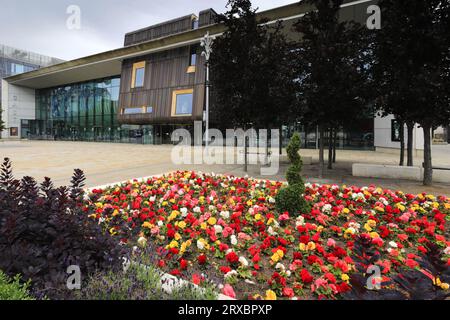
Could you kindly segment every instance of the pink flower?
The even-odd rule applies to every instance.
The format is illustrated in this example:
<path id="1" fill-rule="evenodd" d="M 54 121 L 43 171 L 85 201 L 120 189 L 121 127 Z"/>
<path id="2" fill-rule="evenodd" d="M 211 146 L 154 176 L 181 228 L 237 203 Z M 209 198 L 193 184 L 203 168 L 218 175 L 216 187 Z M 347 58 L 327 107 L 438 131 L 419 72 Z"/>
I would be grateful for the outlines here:
<path id="1" fill-rule="evenodd" d="M 336 241 L 334 239 L 330 238 L 329 238 L 327 242 L 327 246 L 331 247 L 335 247 L 336 245 Z"/>
<path id="2" fill-rule="evenodd" d="M 222 292 L 225 295 L 234 299 L 236 298 L 236 294 L 235 294 L 234 290 L 231 285 L 227 284 L 226 284 L 223 289 Z"/>
<path id="3" fill-rule="evenodd" d="M 229 236 L 233 233 L 233 229 L 230 227 L 225 227 L 222 233 L 223 237 L 227 238 Z"/>
<path id="4" fill-rule="evenodd" d="M 294 296 L 294 290 L 291 288 L 285 287 L 283 290 L 283 296 L 291 298 Z"/>

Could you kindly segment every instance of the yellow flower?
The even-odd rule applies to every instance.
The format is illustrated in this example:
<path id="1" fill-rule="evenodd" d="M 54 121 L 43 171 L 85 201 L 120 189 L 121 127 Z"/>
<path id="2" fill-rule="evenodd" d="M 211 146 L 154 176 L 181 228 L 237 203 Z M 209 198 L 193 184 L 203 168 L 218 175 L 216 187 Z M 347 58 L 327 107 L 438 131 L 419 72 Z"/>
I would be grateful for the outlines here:
<path id="1" fill-rule="evenodd" d="M 277 300 L 277 297 L 274 291 L 270 290 L 267 290 L 266 293 L 265 300 Z"/>
<path id="2" fill-rule="evenodd" d="M 442 283 L 440 287 L 442 288 L 440 289 L 447 290 L 448 290 L 450 286 L 448 283 Z"/>
<path id="3" fill-rule="evenodd" d="M 200 223 L 202 224 L 200 225 L 202 230 L 206 230 L 207 228 L 207 223 L 206 222 L 202 222 L 204 223 Z"/>
<path id="4" fill-rule="evenodd" d="M 113 217 L 117 217 L 115 216 L 119 215 L 119 211 L 117 209 L 115 210 L 114 211 L 112 215 Z"/>
<path id="5" fill-rule="evenodd" d="M 373 220 L 369 219 L 367 222 L 368 225 L 373 228 L 376 227 L 377 224 L 375 220 Z"/>
<path id="6" fill-rule="evenodd" d="M 207 222 L 208 222 L 208 224 L 212 226 L 216 224 L 217 223 L 217 219 L 213 217 L 209 218 Z"/>
<path id="7" fill-rule="evenodd" d="M 116 229 L 114 227 L 109 230 L 109 231 L 111 235 L 116 235 L 117 233 Z"/>
<path id="8" fill-rule="evenodd" d="M 316 246 L 314 242 L 309 242 L 307 245 L 307 250 L 312 251 L 316 249 Z"/>
<path id="9" fill-rule="evenodd" d="M 103 208 L 103 204 L 101 203 L 97 203 L 94 205 L 98 208 Z"/>
<path id="10" fill-rule="evenodd" d="M 255 215 L 255 220 L 257 221 L 261 220 L 262 217 L 261 214 L 260 215 L 259 213 Z"/>
<path id="11" fill-rule="evenodd" d="M 371 238 L 379 238 L 380 237 L 379 234 L 375 232 L 371 232 L 370 234 Z"/>
<path id="12" fill-rule="evenodd" d="M 182 221 L 178 223 L 178 227 L 182 229 L 185 229 L 186 227 L 186 222 Z"/>
<path id="13" fill-rule="evenodd" d="M 144 222 L 142 226 L 144 227 L 142 228 L 149 228 L 149 229 L 153 228 L 153 226 L 150 222 L 146 221 L 147 222 Z"/>
<path id="14" fill-rule="evenodd" d="M 179 240 L 181 239 L 181 235 L 178 233 L 176 233 L 174 237 L 174 239 L 178 241 Z"/>
<path id="15" fill-rule="evenodd" d="M 400 211 L 404 212 L 406 208 L 405 207 L 405 206 L 400 203 L 399 202 L 396 206 Z"/>
<path id="16" fill-rule="evenodd" d="M 162 204 L 162 206 L 167 206 L 168 204 L 168 202 L 167 201 L 163 201 Z"/>
<path id="17" fill-rule="evenodd" d="M 254 203 L 250 200 L 247 201 L 247 206 L 252 206 L 253 204 Z"/>
<path id="18" fill-rule="evenodd" d="M 353 228 L 349 228 L 345 230 L 344 234 L 344 238 L 348 239 L 349 238 L 353 235 L 355 234 L 355 229 Z"/>
<path id="19" fill-rule="evenodd" d="M 275 263 L 276 263 L 282 259 L 284 255 L 283 251 L 282 250 L 278 250 L 272 255 L 271 260 Z"/>
<path id="20" fill-rule="evenodd" d="M 175 199 L 170 199 L 170 201 L 173 205 L 175 203 Z"/>
<path id="21" fill-rule="evenodd" d="M 345 208 L 341 211 L 345 214 L 351 213 L 349 212 L 351 211 L 347 208 Z"/>
<path id="22" fill-rule="evenodd" d="M 364 229 L 369 232 L 371 232 L 373 230 L 367 222 L 364 226 Z"/>
<path id="23" fill-rule="evenodd" d="M 267 225 L 270 225 L 275 221 L 274 218 L 270 218 L 267 222 Z"/>
<path id="24" fill-rule="evenodd" d="M 176 240 L 173 240 L 169 245 L 170 248 L 178 248 L 179 244 Z"/>
<path id="25" fill-rule="evenodd" d="M 181 212 L 175 210 L 173 211 L 172 212 L 168 218 L 168 222 L 169 222 L 177 218 L 177 217 L 180 213 Z"/>
<path id="26" fill-rule="evenodd" d="M 341 280 L 344 281 L 349 281 L 350 278 L 349 277 L 347 274 L 342 274 L 341 276 Z"/>
<path id="27" fill-rule="evenodd" d="M 191 246 L 192 242 L 193 241 L 189 240 L 187 241 L 182 243 L 180 249 L 180 254 L 183 255 L 190 246 Z"/>
<path id="28" fill-rule="evenodd" d="M 306 245 L 304 243 L 300 243 L 299 245 L 299 249 L 302 251 L 306 251 Z"/>

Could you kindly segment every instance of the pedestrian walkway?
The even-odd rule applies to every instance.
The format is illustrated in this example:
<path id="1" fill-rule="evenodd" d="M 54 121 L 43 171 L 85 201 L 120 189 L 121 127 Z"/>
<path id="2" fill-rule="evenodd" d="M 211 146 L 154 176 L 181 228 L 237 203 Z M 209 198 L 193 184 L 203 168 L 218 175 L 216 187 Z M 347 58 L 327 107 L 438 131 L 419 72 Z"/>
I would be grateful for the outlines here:
<path id="1" fill-rule="evenodd" d="M 278 174 L 269 177 L 261 175 L 259 166 L 249 166 L 249 172 L 245 173 L 242 165 L 176 165 L 172 163 L 171 156 L 172 146 L 160 146 L 104 143 L 45 141 L 1 141 L 0 146 L 0 158 L 8 157 L 13 161 L 15 177 L 19 178 L 26 175 L 34 177 L 40 182 L 46 176 L 51 177 L 56 185 L 63 185 L 68 184 L 74 169 L 79 168 L 85 172 L 87 179 L 87 186 L 92 187 L 129 179 L 154 175 L 179 170 L 190 170 L 230 174 L 238 176 L 250 176 L 275 180 L 284 180 L 284 175 L 289 163 L 282 163 Z M 338 151 L 336 168 L 330 171 L 326 170 L 322 179 L 318 179 L 318 150 L 301 150 L 302 156 L 313 156 L 313 165 L 304 165 L 303 174 L 308 182 L 365 186 L 373 184 L 381 187 L 413 193 L 425 192 L 439 195 L 444 194 L 450 197 L 450 185 L 436 184 L 431 187 L 424 187 L 418 182 L 381 179 L 355 178 L 351 174 L 351 163 L 373 163 L 396 164 L 398 160 L 396 155 L 367 151 Z M 450 146 L 437 146 L 434 165 L 450 165 Z M 420 158 L 415 158 L 416 165 L 420 165 Z"/>

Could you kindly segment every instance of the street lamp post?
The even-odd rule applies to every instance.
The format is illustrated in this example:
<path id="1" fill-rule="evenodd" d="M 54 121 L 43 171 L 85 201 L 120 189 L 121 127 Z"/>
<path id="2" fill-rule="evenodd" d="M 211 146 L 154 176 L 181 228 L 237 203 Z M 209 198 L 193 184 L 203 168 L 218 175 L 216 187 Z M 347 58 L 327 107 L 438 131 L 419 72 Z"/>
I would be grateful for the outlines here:
<path id="1" fill-rule="evenodd" d="M 201 41 L 201 45 L 204 49 L 202 53 L 202 56 L 204 56 L 206 60 L 206 107 L 205 124 L 206 130 L 205 128 L 205 133 L 206 137 L 205 146 L 208 147 L 209 141 L 209 104 L 210 96 L 209 98 L 210 81 L 210 77 L 209 62 L 212 51 L 212 46 L 214 41 L 214 37 L 210 36 L 209 32 L 207 32 L 207 34 L 203 37 Z"/>

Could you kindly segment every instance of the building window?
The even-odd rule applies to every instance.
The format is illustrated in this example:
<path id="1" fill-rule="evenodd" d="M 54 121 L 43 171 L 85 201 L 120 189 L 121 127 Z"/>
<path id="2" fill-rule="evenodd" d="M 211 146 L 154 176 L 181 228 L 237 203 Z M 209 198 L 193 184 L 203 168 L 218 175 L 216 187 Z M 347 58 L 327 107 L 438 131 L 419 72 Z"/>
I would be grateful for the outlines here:
<path id="1" fill-rule="evenodd" d="M 193 112 L 193 89 L 188 89 L 184 90 L 177 90 L 173 92 L 172 103 L 172 116 L 191 116 Z"/>
<path id="2" fill-rule="evenodd" d="M 132 83 L 132 88 L 137 88 L 142 87 L 144 86 L 145 76 L 145 61 L 136 63 L 133 64 Z"/>
<path id="3" fill-rule="evenodd" d="M 10 136 L 13 137 L 17 137 L 18 135 L 18 128 L 16 127 L 11 127 L 10 130 Z"/>
<path id="4" fill-rule="evenodd" d="M 199 23 L 198 19 L 193 19 L 192 22 L 192 29 L 195 30 L 199 28 Z"/>
<path id="5" fill-rule="evenodd" d="M 188 73 L 193 73 L 196 71 L 197 57 L 197 46 L 191 46 L 190 49 L 189 62 L 189 66 L 187 72 Z"/>
<path id="6" fill-rule="evenodd" d="M 20 74 L 25 72 L 25 66 L 20 64 L 15 63 L 11 63 L 11 74 L 14 75 Z"/>
<path id="7" fill-rule="evenodd" d="M 135 107 L 133 108 L 124 108 L 123 110 L 123 114 L 126 115 L 139 114 L 143 113 L 143 108 L 141 107 Z"/>
<path id="8" fill-rule="evenodd" d="M 400 122 L 399 121 L 394 119 L 395 120 L 391 120 L 391 138 L 392 142 L 401 142 L 401 130 L 403 129 Z"/>
<path id="9" fill-rule="evenodd" d="M 140 114 L 145 113 L 149 113 L 149 114 L 153 113 L 153 107 L 151 106 L 142 106 L 144 107 L 139 107 L 123 108 L 122 110 L 122 114 L 127 115 Z"/>

